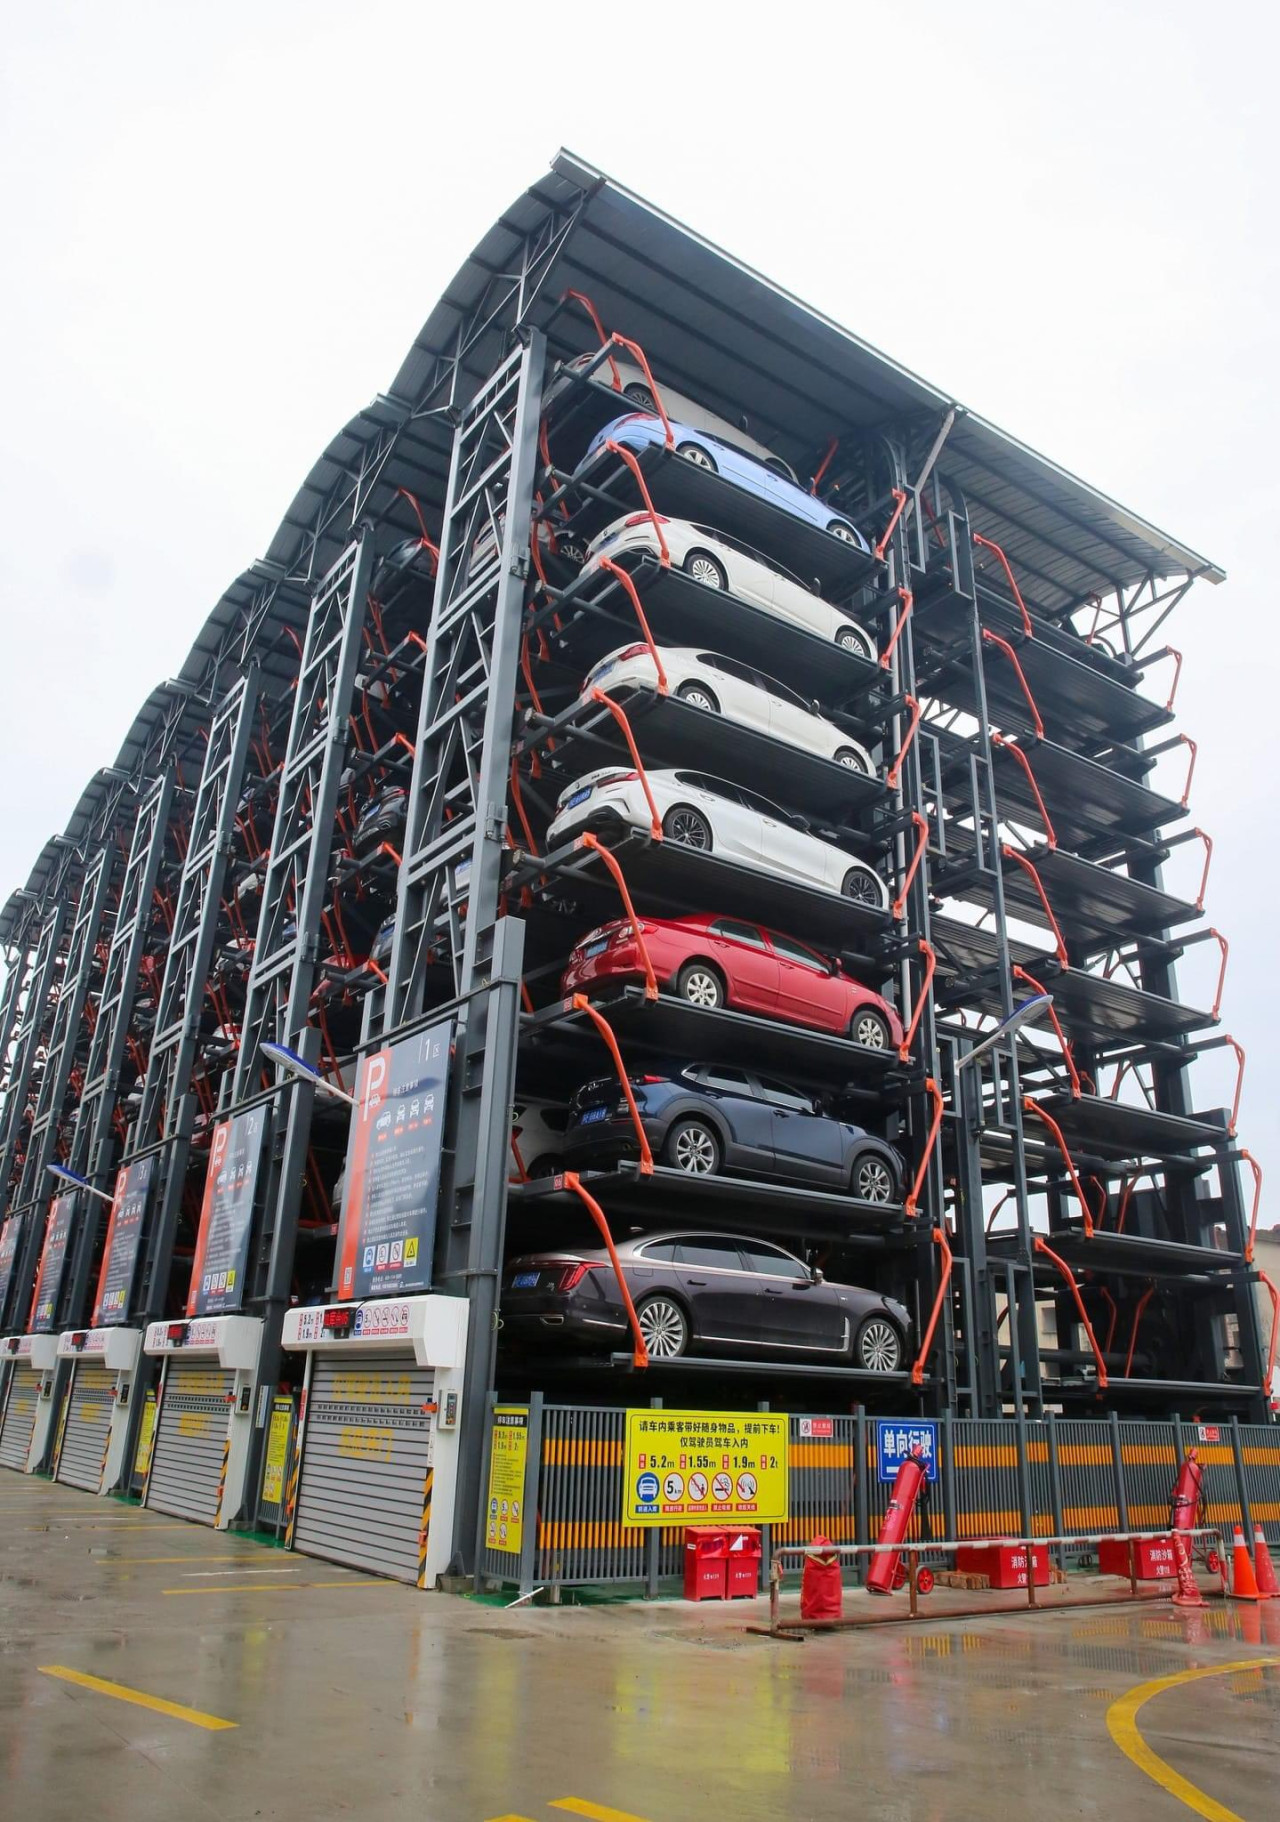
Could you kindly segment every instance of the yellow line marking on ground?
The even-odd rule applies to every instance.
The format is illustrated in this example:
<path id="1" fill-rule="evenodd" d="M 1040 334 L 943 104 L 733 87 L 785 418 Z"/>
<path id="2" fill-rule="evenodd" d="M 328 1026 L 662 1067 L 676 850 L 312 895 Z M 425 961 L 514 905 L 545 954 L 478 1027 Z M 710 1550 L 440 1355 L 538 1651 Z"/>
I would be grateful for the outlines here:
<path id="1" fill-rule="evenodd" d="M 208 1731 L 236 1729 L 237 1723 L 104 1679 L 63 1666 L 50 1665 L 38 1667 L 41 1673 L 152 1711 L 167 1715 Z"/>
<path id="2" fill-rule="evenodd" d="M 489 1822 L 533 1822 L 530 1817 L 508 1813 L 502 1816 L 489 1819 Z"/>
<path id="3" fill-rule="evenodd" d="M 1164 1789 L 1208 1822 L 1245 1822 L 1238 1814 L 1219 1803 L 1178 1773 L 1147 1744 L 1136 1724 L 1137 1712 L 1150 1700 L 1167 1690 L 1199 1680 L 1280 1665 L 1279 1658 L 1257 1658 L 1184 1671 L 1138 1685 L 1109 1706 L 1106 1718 L 1109 1733 L 1115 1743 L 1135 1765 Z"/>
<path id="4" fill-rule="evenodd" d="M 144 1565 L 169 1565 L 199 1563 L 213 1563 L 238 1565 L 241 1561 L 246 1562 L 256 1560 L 251 1557 L 240 1559 L 224 1556 L 206 1556 L 178 1555 L 174 1556 L 140 1557 L 127 1556 L 107 1557 L 96 1557 L 92 1559 L 101 1566 Z"/>
<path id="5" fill-rule="evenodd" d="M 549 1807 L 567 1811 L 574 1814 L 589 1818 L 594 1822 L 645 1822 L 644 1818 L 609 1807 L 596 1804 L 587 1800 L 571 1797 L 550 1801 Z"/>
<path id="6" fill-rule="evenodd" d="M 242 1565 L 215 1570 L 192 1570 L 187 1579 L 213 1579 L 238 1575 L 266 1576 L 297 1575 L 302 1572 L 300 1567 L 285 1566 L 266 1568 L 247 1568 Z"/>
<path id="7" fill-rule="evenodd" d="M 282 1584 L 275 1586 L 259 1584 L 229 1584 L 217 1589 L 188 1589 L 166 1588 L 161 1591 L 165 1596 L 208 1596 L 227 1593 L 248 1592 L 260 1593 L 297 1591 L 301 1589 L 324 1588 L 348 1588 L 358 1590 L 399 1587 L 407 1585 L 387 1578 L 370 1578 L 366 1580 L 327 1580 Z M 638 1818 L 624 1818 L 620 1822 L 638 1822 Z"/>

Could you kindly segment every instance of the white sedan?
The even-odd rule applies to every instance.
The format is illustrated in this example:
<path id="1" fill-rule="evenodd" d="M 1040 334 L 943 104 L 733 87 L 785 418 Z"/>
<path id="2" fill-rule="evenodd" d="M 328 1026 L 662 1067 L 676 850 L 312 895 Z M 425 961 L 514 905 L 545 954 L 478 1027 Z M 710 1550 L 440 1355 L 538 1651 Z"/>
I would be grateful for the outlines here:
<path id="1" fill-rule="evenodd" d="M 670 693 L 710 713 L 717 713 L 869 776 L 875 776 L 875 766 L 868 751 L 788 687 L 753 666 L 705 650 L 661 646 L 657 650 Z M 649 646 L 631 643 L 610 653 L 593 667 L 584 681 L 582 699 L 586 701 L 595 686 L 612 690 L 624 685 L 655 689 L 659 678 Z"/>
<path id="2" fill-rule="evenodd" d="M 798 478 L 790 465 L 764 445 L 730 422 L 664 382 L 658 382 L 662 408 L 668 418 L 715 436 L 746 453 L 798 485 Z M 590 377 L 602 385 L 613 387 L 615 367 L 623 398 L 643 411 L 657 413 L 658 405 L 643 370 L 619 350 L 614 349 L 611 364 L 608 356 L 594 369 Z M 565 372 L 581 372 L 595 359 L 595 354 L 585 354 L 565 363 Z M 548 394 L 548 403 L 556 395 L 554 384 Z"/>
<path id="3" fill-rule="evenodd" d="M 874 636 L 846 613 L 829 604 L 804 583 L 751 546 L 719 530 L 659 515 L 659 523 L 672 563 L 706 586 L 729 591 L 751 604 L 875 663 L 878 653 Z M 621 551 L 639 551 L 660 558 L 658 531 L 648 513 L 632 513 L 611 522 L 588 545 L 585 568 L 603 556 L 615 561 Z"/>
<path id="4" fill-rule="evenodd" d="M 715 853 L 753 869 L 830 891 L 865 906 L 886 910 L 889 898 L 884 883 L 872 868 L 809 832 L 808 823 L 744 787 L 695 770 L 647 770 L 646 775 L 666 841 L 707 853 Z M 555 848 L 590 829 L 650 829 L 652 819 L 640 773 L 614 765 L 587 774 L 566 787 L 557 800 L 556 814 L 547 831 L 548 848 Z"/>

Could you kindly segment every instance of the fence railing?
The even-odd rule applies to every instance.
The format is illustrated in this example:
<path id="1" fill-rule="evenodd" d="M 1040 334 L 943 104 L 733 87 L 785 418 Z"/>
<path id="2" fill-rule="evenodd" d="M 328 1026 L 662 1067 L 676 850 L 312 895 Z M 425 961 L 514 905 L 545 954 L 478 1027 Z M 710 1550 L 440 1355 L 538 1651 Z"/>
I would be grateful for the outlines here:
<path id="1" fill-rule="evenodd" d="M 1262 1525 L 1269 1544 L 1280 1545 L 1280 1426 L 1119 1420 L 1114 1414 L 1102 1420 L 943 1419 L 939 1425 L 938 1478 L 927 1506 L 913 1521 L 910 1538 L 1065 1537 L 1158 1529 L 1168 1523 L 1173 1486 L 1186 1451 L 1194 1446 L 1203 1472 L 1204 1523 L 1221 1527 Z M 516 1585 L 523 1594 L 540 1587 L 635 1585 L 652 1595 L 682 1571 L 684 1528 L 637 1528 L 623 1524 L 626 1408 L 546 1404 L 537 1393 L 530 1399 L 521 1548 L 501 1550 L 480 1542 L 478 1578 Z M 874 1419 L 847 1413 L 818 1418 L 795 1414 L 790 1419 L 790 1514 L 787 1522 L 765 1529 L 765 1573 L 773 1546 L 794 1546 L 821 1534 L 841 1545 L 873 1544 L 890 1498 L 890 1486 L 878 1478 Z M 1062 1566 L 1085 1559 L 1088 1546 L 1054 1544 Z"/>

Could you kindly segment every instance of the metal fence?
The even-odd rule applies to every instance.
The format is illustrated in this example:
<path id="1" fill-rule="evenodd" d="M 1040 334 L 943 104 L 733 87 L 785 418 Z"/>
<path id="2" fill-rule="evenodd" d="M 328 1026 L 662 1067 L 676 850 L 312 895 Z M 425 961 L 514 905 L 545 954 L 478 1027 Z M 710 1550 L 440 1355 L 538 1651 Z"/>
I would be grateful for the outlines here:
<path id="1" fill-rule="evenodd" d="M 1052 1535 L 1161 1528 L 1168 1522 L 1173 1485 L 1186 1449 L 1194 1447 L 1204 1472 L 1205 1520 L 1225 1526 L 1261 1524 L 1270 1544 L 1280 1545 L 1280 1426 L 1123 1421 L 1112 1415 L 1106 1420 L 941 1420 L 937 1479 L 927 1508 L 913 1520 L 911 1538 Z M 498 1550 L 482 1543 L 479 1558 L 481 1580 L 533 1587 L 637 1585 L 652 1595 L 682 1571 L 684 1529 L 629 1527 L 623 1524 L 625 1408 L 545 1404 L 537 1393 L 530 1400 L 521 1549 Z M 765 1563 L 774 1544 L 806 1543 L 818 1533 L 845 1545 L 874 1542 L 890 1498 L 890 1485 L 878 1479 L 875 1421 L 860 1413 L 790 1418 L 790 1517 L 764 1533 Z M 1063 1562 L 1089 1555 L 1069 1548 L 1057 1551 Z"/>

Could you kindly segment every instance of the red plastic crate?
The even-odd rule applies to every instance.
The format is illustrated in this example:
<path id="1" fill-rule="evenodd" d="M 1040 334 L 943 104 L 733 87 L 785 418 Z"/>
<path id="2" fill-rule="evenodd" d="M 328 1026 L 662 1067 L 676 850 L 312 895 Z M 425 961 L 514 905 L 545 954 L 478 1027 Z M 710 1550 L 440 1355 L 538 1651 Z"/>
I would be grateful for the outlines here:
<path id="1" fill-rule="evenodd" d="M 992 1587 L 1000 1589 L 1025 1588 L 1027 1584 L 1027 1547 L 1019 1544 L 962 1547 L 956 1553 L 956 1567 L 960 1571 L 986 1575 Z M 1036 1544 L 1032 1549 L 1035 1586 L 1047 1586 L 1050 1580 L 1048 1550 L 1046 1546 Z"/>

